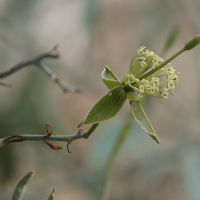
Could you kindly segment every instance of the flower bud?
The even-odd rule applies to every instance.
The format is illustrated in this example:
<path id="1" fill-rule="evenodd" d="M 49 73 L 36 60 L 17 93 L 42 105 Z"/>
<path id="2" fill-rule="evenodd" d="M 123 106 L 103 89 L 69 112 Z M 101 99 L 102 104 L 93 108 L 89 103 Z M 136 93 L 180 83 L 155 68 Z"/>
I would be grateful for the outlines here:
<path id="1" fill-rule="evenodd" d="M 196 36 L 191 40 L 187 43 L 185 44 L 184 49 L 186 50 L 190 50 L 196 46 L 200 43 L 200 34 Z"/>

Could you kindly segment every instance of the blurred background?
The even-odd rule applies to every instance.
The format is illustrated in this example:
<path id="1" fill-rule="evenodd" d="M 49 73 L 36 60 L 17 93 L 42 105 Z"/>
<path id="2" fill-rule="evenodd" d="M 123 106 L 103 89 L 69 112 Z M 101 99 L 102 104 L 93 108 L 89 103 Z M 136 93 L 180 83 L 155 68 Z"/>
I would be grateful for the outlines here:
<path id="1" fill-rule="evenodd" d="M 0 5 L 0 70 L 3 71 L 22 61 L 41 53 L 48 52 L 58 43 L 61 54 L 60 60 L 45 60 L 46 64 L 71 85 L 82 90 L 80 94 L 65 94 L 41 71 L 33 66 L 27 67 L 11 76 L 5 78 L 4 82 L 13 83 L 12 88 L 0 87 L 0 138 L 18 134 L 46 134 L 45 124 L 50 123 L 53 127 L 53 135 L 69 135 L 77 133 L 77 125 L 82 121 L 89 110 L 101 96 L 109 91 L 101 80 L 101 75 L 104 64 L 108 65 L 120 80 L 129 72 L 129 64 L 132 57 L 140 46 L 144 45 L 150 50 L 159 55 L 162 51 L 169 35 L 174 28 L 178 26 L 179 34 L 173 46 L 163 57 L 168 58 L 179 50 L 191 39 L 200 32 L 200 0 L 192 0 L 89 0 L 1 0 Z M 138 125 L 133 124 L 131 131 L 122 149 L 115 162 L 112 183 L 110 199 L 137 200 L 166 200 L 170 199 L 183 200 L 195 200 L 200 199 L 200 123 L 200 92 L 199 88 L 200 46 L 194 49 L 184 53 L 171 63 L 180 74 L 178 86 L 173 92 L 176 96 L 171 96 L 167 99 L 148 98 L 144 103 L 144 108 L 160 140 L 160 145 L 156 144 Z M 54 187 L 57 200 L 85 200 L 100 199 L 100 197 L 105 169 L 105 165 L 114 143 L 119 134 L 130 108 L 127 101 L 124 107 L 115 118 L 100 124 L 96 131 L 86 140 L 81 139 L 73 142 L 69 147 L 72 153 L 67 152 L 66 143 L 58 143 L 65 148 L 61 151 L 54 151 L 42 142 L 32 142 L 14 143 L 0 148 L 0 200 L 10 200 L 17 181 L 30 170 L 35 170 L 35 175 L 27 189 L 24 200 L 46 199 Z M 89 126 L 84 128 L 84 132 L 88 130 Z"/>

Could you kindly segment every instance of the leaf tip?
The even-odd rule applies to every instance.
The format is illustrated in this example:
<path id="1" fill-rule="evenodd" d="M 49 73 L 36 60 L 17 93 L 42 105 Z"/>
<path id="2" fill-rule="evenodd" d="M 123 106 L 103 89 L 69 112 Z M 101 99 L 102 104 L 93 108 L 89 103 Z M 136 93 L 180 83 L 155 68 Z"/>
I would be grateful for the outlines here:
<path id="1" fill-rule="evenodd" d="M 152 138 L 154 140 L 159 144 L 160 143 L 158 137 L 154 134 L 150 134 L 149 132 L 149 134 Z"/>

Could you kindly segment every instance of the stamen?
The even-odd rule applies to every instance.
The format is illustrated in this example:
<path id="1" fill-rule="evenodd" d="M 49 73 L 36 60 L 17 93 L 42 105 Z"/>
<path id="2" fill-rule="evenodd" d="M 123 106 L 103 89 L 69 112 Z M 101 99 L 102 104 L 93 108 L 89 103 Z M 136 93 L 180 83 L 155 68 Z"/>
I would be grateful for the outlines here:
<path id="1" fill-rule="evenodd" d="M 128 77 L 127 75 L 127 79 L 126 83 L 129 87 L 133 89 L 138 93 L 138 98 L 140 95 L 142 99 L 143 97 L 143 93 L 144 93 L 157 97 L 163 98 L 167 98 L 169 92 L 173 95 L 174 94 L 170 91 L 174 89 L 178 82 L 178 77 L 179 73 L 175 73 L 175 70 L 171 64 L 169 63 L 165 66 L 159 70 L 144 79 L 140 80 L 139 77 L 143 76 L 159 66 L 164 60 L 153 52 L 154 51 L 150 51 L 143 46 L 138 49 L 138 50 L 136 55 L 132 58 L 131 62 L 130 73 Z M 160 77 L 166 77 L 165 81 L 160 82 Z M 143 71 L 150 65 L 152 66 L 145 72 Z M 135 58 L 136 63 L 134 65 L 133 62 Z M 138 56 L 137 58 L 135 57 Z"/>

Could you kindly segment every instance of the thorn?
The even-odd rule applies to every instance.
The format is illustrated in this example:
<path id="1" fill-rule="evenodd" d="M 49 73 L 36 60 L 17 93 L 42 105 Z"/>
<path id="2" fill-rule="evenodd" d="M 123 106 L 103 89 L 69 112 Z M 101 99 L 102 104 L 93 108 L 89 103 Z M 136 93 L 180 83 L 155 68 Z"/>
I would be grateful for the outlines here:
<path id="1" fill-rule="evenodd" d="M 81 135 L 79 134 L 83 133 L 83 129 L 79 129 L 78 133 L 76 134 Z"/>
<path id="2" fill-rule="evenodd" d="M 45 127 L 47 131 L 47 135 L 42 136 L 45 137 L 43 138 L 50 137 L 52 134 L 52 129 L 50 133 L 48 130 L 48 126 L 49 127 L 53 128 L 51 124 L 47 123 L 45 126 Z"/>
<path id="3" fill-rule="evenodd" d="M 69 144 L 71 144 L 71 141 L 68 141 L 67 147 L 68 153 L 72 153 L 71 152 L 69 149 Z"/>

